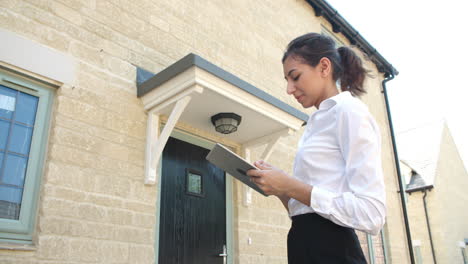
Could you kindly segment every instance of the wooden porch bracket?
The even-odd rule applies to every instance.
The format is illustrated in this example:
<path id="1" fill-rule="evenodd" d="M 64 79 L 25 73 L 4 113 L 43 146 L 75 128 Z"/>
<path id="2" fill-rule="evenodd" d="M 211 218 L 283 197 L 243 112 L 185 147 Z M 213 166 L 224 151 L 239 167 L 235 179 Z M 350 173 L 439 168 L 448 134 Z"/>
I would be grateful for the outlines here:
<path id="1" fill-rule="evenodd" d="M 178 98 L 165 126 L 160 135 L 158 137 L 159 127 L 159 115 L 157 111 L 159 107 L 148 112 L 147 133 L 147 137 L 145 167 L 145 184 L 149 185 L 153 185 L 156 183 L 156 179 L 158 164 L 167 141 L 181 115 L 191 99 L 191 95 L 184 95 L 184 97 Z"/>
<path id="2" fill-rule="evenodd" d="M 266 161 L 270 156 L 275 146 L 281 137 L 292 135 L 294 132 L 294 130 L 290 128 L 286 128 L 286 129 L 281 130 L 266 136 L 252 140 L 243 144 L 244 149 L 250 149 L 254 147 L 266 144 L 266 147 L 264 151 L 260 157 L 260 159 Z"/>

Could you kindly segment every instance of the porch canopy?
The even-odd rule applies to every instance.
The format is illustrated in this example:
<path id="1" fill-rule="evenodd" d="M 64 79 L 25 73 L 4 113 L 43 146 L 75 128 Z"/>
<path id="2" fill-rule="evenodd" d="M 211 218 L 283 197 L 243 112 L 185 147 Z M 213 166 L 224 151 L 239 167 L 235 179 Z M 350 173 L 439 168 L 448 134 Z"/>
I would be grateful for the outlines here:
<path id="1" fill-rule="evenodd" d="M 267 146 L 262 156 L 263 159 L 267 159 L 279 137 L 290 135 L 300 129 L 303 124 L 308 120 L 308 115 L 292 107 L 195 54 L 189 54 L 155 75 L 142 69 L 137 68 L 137 94 L 141 99 L 148 114 L 145 172 L 145 184 L 152 184 L 156 183 L 156 173 L 158 163 L 165 145 L 177 122 L 182 122 L 202 131 L 224 137 L 240 144 L 246 150 L 259 145 L 266 144 Z M 236 132 L 224 135 L 216 132 L 211 120 L 211 116 L 226 112 L 231 112 L 241 116 L 242 120 Z M 168 118 L 163 130 L 159 134 L 160 116 L 167 116 Z"/>

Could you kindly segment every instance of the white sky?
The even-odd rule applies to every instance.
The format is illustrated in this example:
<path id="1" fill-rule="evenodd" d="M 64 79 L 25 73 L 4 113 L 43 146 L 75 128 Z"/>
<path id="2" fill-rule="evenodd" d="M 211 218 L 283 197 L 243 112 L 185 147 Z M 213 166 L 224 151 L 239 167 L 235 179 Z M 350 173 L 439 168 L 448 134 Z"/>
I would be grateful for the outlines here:
<path id="1" fill-rule="evenodd" d="M 468 1 L 462 0 L 448 0 L 442 1 L 424 0 L 327 0 L 351 25 L 400 72 L 395 79 L 387 83 L 393 122 L 397 133 L 427 123 L 445 118 L 468 170 L 468 48 Z"/>

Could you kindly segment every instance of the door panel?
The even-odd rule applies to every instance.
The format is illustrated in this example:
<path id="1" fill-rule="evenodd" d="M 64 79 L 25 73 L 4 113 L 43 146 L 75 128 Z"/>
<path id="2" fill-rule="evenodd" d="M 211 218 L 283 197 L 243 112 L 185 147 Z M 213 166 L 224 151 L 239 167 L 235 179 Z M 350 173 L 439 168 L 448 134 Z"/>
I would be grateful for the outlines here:
<path id="1" fill-rule="evenodd" d="M 218 256 L 222 251 L 226 241 L 225 175 L 222 170 L 207 162 L 205 158 L 210 150 L 170 137 L 163 152 L 161 192 L 159 255 L 159 264 L 173 263 L 177 264 L 188 263 L 219 264 L 223 263 L 223 259 Z"/>

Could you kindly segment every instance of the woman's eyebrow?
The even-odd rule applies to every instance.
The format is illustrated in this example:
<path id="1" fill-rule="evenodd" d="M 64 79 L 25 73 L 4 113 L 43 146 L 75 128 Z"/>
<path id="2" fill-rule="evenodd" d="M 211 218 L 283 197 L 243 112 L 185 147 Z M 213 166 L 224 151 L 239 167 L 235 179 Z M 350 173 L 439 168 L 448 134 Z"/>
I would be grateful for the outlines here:
<path id="1" fill-rule="evenodd" d="M 287 76 L 290 76 L 291 73 L 297 69 L 291 69 L 284 78 L 287 79 Z"/>

